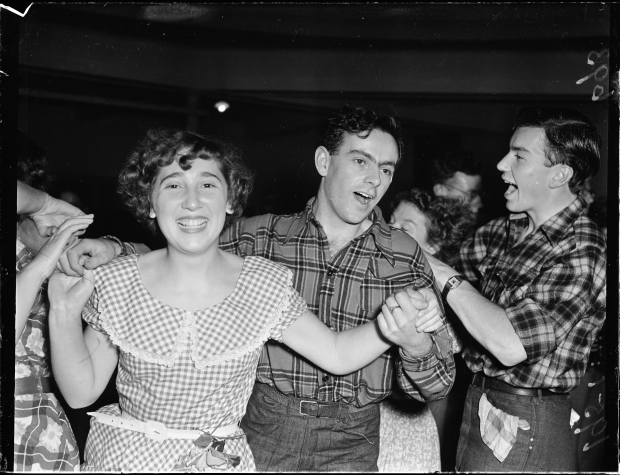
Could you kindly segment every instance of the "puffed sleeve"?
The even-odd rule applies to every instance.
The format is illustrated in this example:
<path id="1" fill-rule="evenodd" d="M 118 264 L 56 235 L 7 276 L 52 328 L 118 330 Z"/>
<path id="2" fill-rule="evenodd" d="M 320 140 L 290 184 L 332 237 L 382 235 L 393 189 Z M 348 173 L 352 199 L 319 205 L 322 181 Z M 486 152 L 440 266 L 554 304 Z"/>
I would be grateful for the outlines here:
<path id="1" fill-rule="evenodd" d="M 288 277 L 288 281 L 285 285 L 285 289 L 284 296 L 279 303 L 277 311 L 278 317 L 275 324 L 272 328 L 270 334 L 270 338 L 280 342 L 282 341 L 282 335 L 286 328 L 300 317 L 306 312 L 307 308 L 306 302 L 292 286 L 292 275 L 291 271 L 287 269 Z"/>
<path id="2" fill-rule="evenodd" d="M 102 333 L 107 334 L 107 333 L 103 328 L 101 319 L 102 311 L 102 303 L 100 299 L 99 291 L 96 285 L 82 312 L 82 319 L 94 329 Z"/>

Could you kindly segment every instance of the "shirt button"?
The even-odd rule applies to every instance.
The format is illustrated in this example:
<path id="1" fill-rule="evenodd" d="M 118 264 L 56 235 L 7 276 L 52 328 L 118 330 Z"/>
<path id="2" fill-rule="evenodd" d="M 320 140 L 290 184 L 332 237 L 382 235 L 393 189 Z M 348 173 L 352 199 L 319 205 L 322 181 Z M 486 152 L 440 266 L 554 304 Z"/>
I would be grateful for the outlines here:
<path id="1" fill-rule="evenodd" d="M 331 270 L 329 271 L 328 272 L 328 276 L 330 277 L 334 275 L 335 273 L 335 271 Z"/>
<path id="2" fill-rule="evenodd" d="M 329 376 L 325 375 L 326 376 L 323 376 L 322 380 L 325 384 L 326 383 L 329 381 Z"/>

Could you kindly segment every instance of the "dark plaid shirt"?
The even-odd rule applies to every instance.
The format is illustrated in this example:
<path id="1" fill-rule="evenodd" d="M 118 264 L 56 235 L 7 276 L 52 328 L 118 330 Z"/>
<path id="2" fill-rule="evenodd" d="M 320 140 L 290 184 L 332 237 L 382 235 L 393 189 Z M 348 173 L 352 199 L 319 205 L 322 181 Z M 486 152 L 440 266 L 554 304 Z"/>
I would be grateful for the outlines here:
<path id="1" fill-rule="evenodd" d="M 335 332 L 358 326 L 375 318 L 388 295 L 411 284 L 418 288 L 432 287 L 441 303 L 441 299 L 435 288 L 431 269 L 416 242 L 400 230 L 390 231 L 378 208 L 371 213 L 371 227 L 330 258 L 328 240 L 312 209 L 314 197 L 301 213 L 286 216 L 266 215 L 241 220 L 226 230 L 220 238 L 220 248 L 241 256 L 252 255 L 261 256 L 285 265 L 293 271 L 293 286 L 307 302 L 308 308 Z M 454 381 L 454 363 L 451 347 L 452 340 L 445 326 L 432 334 L 433 346 L 431 353 L 420 358 L 410 358 L 394 347 L 363 369 L 344 376 L 337 376 L 324 372 L 283 345 L 269 340 L 263 350 L 257 372 L 257 381 L 273 385 L 285 394 L 321 401 L 350 403 L 360 407 L 382 399 L 390 393 L 395 379 L 407 393 L 419 400 L 434 400 L 446 394 Z"/>
<path id="2" fill-rule="evenodd" d="M 478 286 L 483 296 L 504 308 L 525 349 L 528 359 L 512 367 L 503 366 L 479 345 L 475 344 L 464 350 L 463 356 L 469 368 L 474 372 L 483 371 L 487 375 L 519 387 L 530 388 L 548 388 L 560 392 L 566 392 L 577 387 L 585 371 L 591 347 L 604 322 L 606 314 L 606 245 L 604 236 L 592 221 L 585 216 L 586 201 L 580 195 L 570 205 L 547 221 L 518 244 L 518 238 L 529 222 L 524 213 L 492 221 L 478 230 L 473 238 L 462 247 L 458 268 L 471 283 Z"/>

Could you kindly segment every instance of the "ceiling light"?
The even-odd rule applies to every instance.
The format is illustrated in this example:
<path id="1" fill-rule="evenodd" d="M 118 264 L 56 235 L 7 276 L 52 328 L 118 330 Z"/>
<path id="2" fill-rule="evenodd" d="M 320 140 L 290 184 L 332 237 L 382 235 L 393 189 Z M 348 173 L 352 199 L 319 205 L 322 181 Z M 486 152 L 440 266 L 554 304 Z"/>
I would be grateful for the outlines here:
<path id="1" fill-rule="evenodd" d="M 221 113 L 222 113 L 229 109 L 230 105 L 226 102 L 224 101 L 220 101 L 214 104 L 215 108 Z"/>

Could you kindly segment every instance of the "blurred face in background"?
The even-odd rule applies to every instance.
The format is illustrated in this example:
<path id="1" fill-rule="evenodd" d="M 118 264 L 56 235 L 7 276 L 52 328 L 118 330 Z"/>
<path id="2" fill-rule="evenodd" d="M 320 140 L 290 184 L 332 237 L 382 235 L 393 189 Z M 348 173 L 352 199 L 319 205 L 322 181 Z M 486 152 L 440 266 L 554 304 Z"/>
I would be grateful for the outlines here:
<path id="1" fill-rule="evenodd" d="M 425 214 L 416 206 L 406 201 L 401 201 L 392 214 L 389 224 L 392 227 L 403 231 L 415 239 L 420 247 L 431 254 L 435 254 L 436 250 L 431 246 L 427 242 L 430 223 Z"/>
<path id="2" fill-rule="evenodd" d="M 465 203 L 468 203 L 475 216 L 478 214 L 483 205 L 480 195 L 481 187 L 481 175 L 468 175 L 457 170 L 454 175 L 443 183 L 438 183 L 433 187 L 433 191 L 436 196 L 443 196 L 458 199 Z"/>

